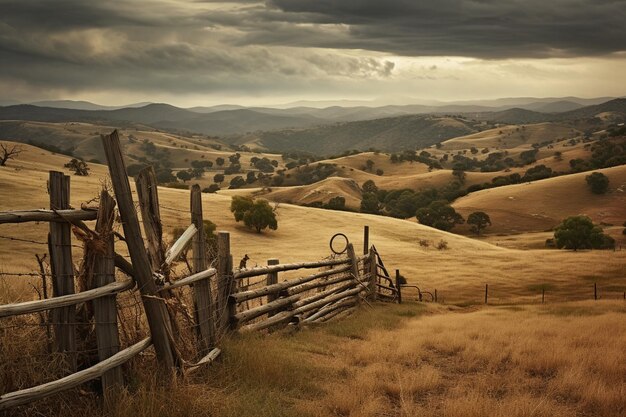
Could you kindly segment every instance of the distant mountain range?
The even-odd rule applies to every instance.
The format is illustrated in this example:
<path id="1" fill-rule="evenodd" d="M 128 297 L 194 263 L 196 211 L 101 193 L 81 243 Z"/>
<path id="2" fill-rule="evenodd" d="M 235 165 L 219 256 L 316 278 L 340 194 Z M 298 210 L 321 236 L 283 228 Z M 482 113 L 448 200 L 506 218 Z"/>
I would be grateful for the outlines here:
<path id="1" fill-rule="evenodd" d="M 190 132 L 223 137 L 233 136 L 228 142 L 238 142 L 251 137 L 262 147 L 275 150 L 298 149 L 329 153 L 341 149 L 366 149 L 370 147 L 385 149 L 400 149 L 407 146 L 425 146 L 460 135 L 468 134 L 479 129 L 476 125 L 451 116 L 462 115 L 469 119 L 494 123 L 518 124 L 591 118 L 600 113 L 613 112 L 619 115 L 626 115 L 626 99 L 618 99 L 602 102 L 603 98 L 587 99 L 568 97 L 551 99 L 511 98 L 483 102 L 497 107 L 476 104 L 476 102 L 439 105 L 394 105 L 375 107 L 360 106 L 352 107 L 295 107 L 283 109 L 264 107 L 245 107 L 230 105 L 185 109 L 161 103 L 137 104 L 122 108 L 107 108 L 87 102 L 65 101 L 15 105 L 0 107 L 0 120 L 24 120 L 48 122 L 85 122 L 124 126 L 146 125 L 159 129 L 182 133 Z M 582 103 L 594 103 L 585 107 Z M 439 117 L 423 117 L 428 114 Z M 71 106 L 80 108 L 60 107 Z"/>

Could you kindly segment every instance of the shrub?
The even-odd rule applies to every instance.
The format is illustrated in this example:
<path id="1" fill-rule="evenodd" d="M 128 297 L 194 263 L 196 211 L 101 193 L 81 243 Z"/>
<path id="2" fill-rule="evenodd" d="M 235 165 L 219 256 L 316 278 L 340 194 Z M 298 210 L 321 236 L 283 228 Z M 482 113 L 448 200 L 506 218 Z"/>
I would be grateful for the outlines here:
<path id="1" fill-rule="evenodd" d="M 595 194 L 604 194 L 608 191 L 609 183 L 609 178 L 603 174 L 599 172 L 594 172 L 586 177 L 586 181 L 591 190 Z"/>
<path id="2" fill-rule="evenodd" d="M 204 193 L 214 193 L 220 190 L 220 188 L 216 183 L 212 184 L 208 187 L 203 188 L 202 191 Z"/>
<path id="3" fill-rule="evenodd" d="M 442 239 L 437 244 L 436 248 L 439 250 L 446 250 L 449 248 L 448 245 L 447 241 L 446 241 Z"/>

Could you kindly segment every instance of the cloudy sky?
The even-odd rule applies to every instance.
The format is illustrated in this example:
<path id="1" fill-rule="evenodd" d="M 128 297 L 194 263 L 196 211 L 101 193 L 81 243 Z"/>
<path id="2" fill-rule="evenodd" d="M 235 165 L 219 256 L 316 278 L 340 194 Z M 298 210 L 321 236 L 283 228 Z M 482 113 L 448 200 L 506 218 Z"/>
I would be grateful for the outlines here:
<path id="1" fill-rule="evenodd" d="M 382 102 L 406 102 L 414 99 L 442 101 L 519 96 L 574 96 L 587 97 L 626 95 L 626 0 L 270 0 L 266 1 L 118 0 L 0 0 L 0 100 L 82 99 L 109 105 L 159 100 L 182 106 L 234 103 L 249 105 L 274 104 L 303 100 L 378 100 Z"/>

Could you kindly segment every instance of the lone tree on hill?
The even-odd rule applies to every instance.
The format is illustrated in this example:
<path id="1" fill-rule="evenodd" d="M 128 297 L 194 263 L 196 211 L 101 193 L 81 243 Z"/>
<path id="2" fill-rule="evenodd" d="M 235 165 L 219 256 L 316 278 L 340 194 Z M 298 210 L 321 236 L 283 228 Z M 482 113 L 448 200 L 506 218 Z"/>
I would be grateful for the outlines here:
<path id="1" fill-rule="evenodd" d="M 586 181 L 591 190 L 595 194 L 605 194 L 608 190 L 609 182 L 609 178 L 605 175 L 599 172 L 594 172 L 586 177 Z"/>
<path id="2" fill-rule="evenodd" d="M 225 178 L 224 174 L 215 174 L 213 178 L 214 182 L 220 184 L 218 183 L 222 183 L 225 179 Z"/>
<path id="3" fill-rule="evenodd" d="M 272 230 L 276 230 L 278 225 L 277 224 L 276 216 L 274 211 L 266 200 L 258 200 L 254 201 L 251 197 L 235 196 L 232 198 L 230 210 L 234 215 L 236 222 L 243 221 L 247 227 L 255 229 L 257 233 L 261 233 L 262 230 L 269 227 Z"/>
<path id="4" fill-rule="evenodd" d="M 474 212 L 469 215 L 467 221 L 468 224 L 471 225 L 470 229 L 474 234 L 480 235 L 481 231 L 492 224 L 489 216 L 485 212 L 479 211 L 478 212 Z"/>
<path id="5" fill-rule="evenodd" d="M 558 248 L 571 249 L 575 251 L 579 249 L 606 249 L 614 247 L 615 241 L 609 236 L 605 235 L 600 227 L 595 225 L 589 217 L 580 215 L 569 217 L 563 221 L 560 225 L 555 228 L 554 239 Z"/>
<path id="6" fill-rule="evenodd" d="M 462 216 L 454 210 L 454 208 L 449 205 L 447 201 L 441 200 L 431 202 L 427 207 L 421 208 L 417 210 L 416 216 L 420 224 L 433 227 L 441 230 L 448 231 L 452 229 L 457 224 L 463 224 L 464 220 Z"/>
<path id="7" fill-rule="evenodd" d="M 23 151 L 22 147 L 18 145 L 14 145 L 4 144 L 0 143 L 0 166 L 5 166 L 8 160 L 14 159 Z"/>
<path id="8" fill-rule="evenodd" d="M 76 175 L 81 176 L 88 176 L 90 168 L 88 167 L 86 162 L 75 158 L 73 158 L 63 166 L 71 171 Z"/>

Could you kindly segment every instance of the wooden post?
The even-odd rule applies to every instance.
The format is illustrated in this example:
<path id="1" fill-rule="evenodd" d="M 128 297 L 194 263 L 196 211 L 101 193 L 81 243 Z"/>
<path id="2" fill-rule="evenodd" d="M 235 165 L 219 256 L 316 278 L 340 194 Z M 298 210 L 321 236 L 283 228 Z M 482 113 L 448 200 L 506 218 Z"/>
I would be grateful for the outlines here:
<path id="1" fill-rule="evenodd" d="M 487 304 L 488 304 L 488 283 L 487 285 L 486 283 L 485 288 L 484 303 Z"/>
<path id="2" fill-rule="evenodd" d="M 152 269 L 144 245 L 127 175 L 117 130 L 115 130 L 109 135 L 101 136 L 112 182 L 123 226 L 125 238 L 131 258 L 135 277 L 142 295 L 142 300 L 150 329 L 151 336 L 158 359 L 163 366 L 168 369 L 173 369 L 175 365 L 175 355 L 170 343 L 171 325 L 165 304 L 157 292 L 157 287 L 152 275 Z"/>
<path id="3" fill-rule="evenodd" d="M 545 298 L 545 287 L 542 287 L 542 304 L 544 304 Z"/>
<path id="4" fill-rule="evenodd" d="M 197 332 L 200 341 L 202 357 L 216 344 L 213 317 L 214 317 L 210 281 L 208 278 L 193 284 L 195 307 L 195 314 L 197 326 Z M 207 265 L 205 241 L 203 221 L 202 196 L 200 186 L 196 184 L 191 187 L 190 203 L 191 209 L 191 220 L 197 229 L 197 233 L 194 235 L 192 243 L 193 253 L 193 272 L 198 273 L 207 269 Z"/>
<path id="5" fill-rule="evenodd" d="M 598 299 L 597 294 L 597 283 L 594 282 L 594 300 L 597 300 Z"/>
<path id="6" fill-rule="evenodd" d="M 266 281 L 266 285 L 272 285 L 278 283 L 278 272 L 267 273 Z M 277 299 L 279 295 L 277 294 L 267 294 L 267 304 Z M 268 266 L 274 265 L 278 265 L 280 263 L 279 260 L 274 258 L 267 261 Z M 276 313 L 271 311 L 268 315 L 269 318 Z"/>
<path id="7" fill-rule="evenodd" d="M 400 276 L 401 278 L 399 269 L 396 269 L 395 282 L 397 291 L 398 299 L 398 304 L 401 304 L 402 302 L 401 285 L 400 278 Z"/>
<path id="8" fill-rule="evenodd" d="M 74 282 L 74 268 L 72 260 L 71 243 L 71 225 L 66 222 L 50 222 L 49 247 L 52 275 L 53 297 L 75 293 Z M 55 333 L 55 348 L 61 352 L 68 352 L 66 359 L 71 370 L 75 371 L 77 367 L 75 324 L 75 306 L 69 306 L 53 310 L 52 317 Z M 70 178 L 61 172 L 50 171 L 49 178 L 50 209 L 69 209 L 70 187 Z"/>
<path id="9" fill-rule="evenodd" d="M 94 256 L 94 288 L 103 286 L 115 282 L 114 239 L 112 228 L 115 216 L 115 201 L 104 189 L 100 195 L 98 216 L 95 230 L 105 244 L 104 253 Z M 119 339 L 117 321 L 116 295 L 97 298 L 93 300 L 95 327 L 99 361 L 103 361 L 119 352 Z M 121 368 L 117 367 L 105 372 L 102 376 L 102 388 L 106 404 L 112 402 L 117 391 L 123 384 L 123 378 Z"/>
<path id="10" fill-rule="evenodd" d="M 367 226 L 364 226 L 364 234 L 363 253 L 365 255 L 367 255 L 369 251 L 369 226 L 365 225 Z"/>
<path id="11" fill-rule="evenodd" d="M 218 293 L 217 304 L 219 324 L 218 328 L 220 337 L 230 327 L 230 313 L 232 313 L 233 306 L 229 306 L 229 297 L 234 286 L 234 280 L 232 268 L 232 257 L 230 251 L 230 236 L 228 232 L 218 232 L 218 248 L 217 271 L 217 279 Z"/>
<path id="12" fill-rule="evenodd" d="M 369 287 L 370 291 L 369 298 L 372 301 L 376 301 L 377 297 L 377 270 L 378 270 L 376 258 L 376 254 L 373 248 L 369 248 L 369 272 L 370 276 Z"/>
<path id="13" fill-rule="evenodd" d="M 168 271 L 163 271 L 165 256 L 165 249 L 163 245 L 162 234 L 162 225 L 160 217 L 160 211 L 156 175 L 152 166 L 148 166 L 140 171 L 135 181 L 142 221 L 147 242 L 148 255 L 153 271 L 160 271 L 166 275 Z"/>
<path id="14" fill-rule="evenodd" d="M 351 267 L 350 271 L 354 278 L 356 280 L 360 281 L 361 279 L 359 272 L 358 263 L 358 259 L 357 259 L 353 245 L 350 243 L 348 243 L 347 248 L 347 254 L 351 261 Z M 363 289 L 362 285 L 357 283 L 357 287 Z M 359 303 L 361 301 L 359 297 L 358 299 Z"/>
<path id="15" fill-rule="evenodd" d="M 437 289 L 435 289 L 434 292 L 434 301 L 437 302 L 438 300 L 438 296 Z"/>

